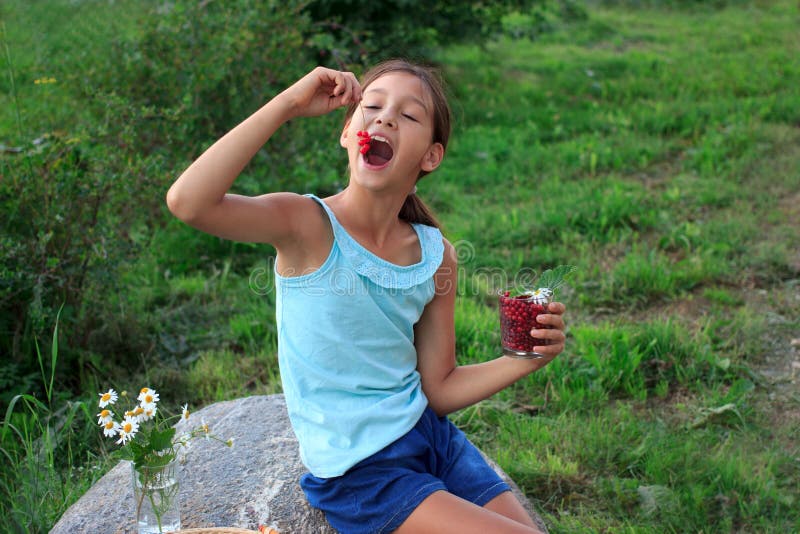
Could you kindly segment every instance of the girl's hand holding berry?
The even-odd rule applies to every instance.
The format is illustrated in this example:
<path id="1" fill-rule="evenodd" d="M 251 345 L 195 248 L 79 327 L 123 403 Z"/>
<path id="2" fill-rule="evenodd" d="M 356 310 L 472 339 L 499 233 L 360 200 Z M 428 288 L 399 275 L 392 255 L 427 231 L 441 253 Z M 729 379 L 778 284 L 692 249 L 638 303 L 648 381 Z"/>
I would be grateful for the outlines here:
<path id="1" fill-rule="evenodd" d="M 317 67 L 280 94 L 278 98 L 285 99 L 293 117 L 308 117 L 326 114 L 338 108 L 361 100 L 361 86 L 353 73 L 339 71 L 323 67 Z"/>

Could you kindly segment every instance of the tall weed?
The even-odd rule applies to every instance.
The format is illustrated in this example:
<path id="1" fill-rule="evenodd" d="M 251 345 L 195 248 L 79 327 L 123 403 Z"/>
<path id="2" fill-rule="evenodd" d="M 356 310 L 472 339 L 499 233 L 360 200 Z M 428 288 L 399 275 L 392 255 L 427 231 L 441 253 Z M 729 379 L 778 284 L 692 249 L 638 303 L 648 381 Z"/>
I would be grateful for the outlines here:
<path id="1" fill-rule="evenodd" d="M 88 472 L 84 471 L 84 465 L 99 465 L 92 451 L 98 446 L 90 408 L 84 401 L 71 401 L 55 391 L 55 369 L 58 362 L 58 315 L 48 361 L 36 345 L 36 358 L 40 367 L 45 399 L 28 394 L 16 395 L 8 404 L 0 429 L 0 453 L 3 459 L 0 469 L 0 514 L 4 519 L 3 528 L 11 532 L 47 532 L 63 512 L 65 503 L 71 503 L 83 493 L 100 474 L 92 469 Z"/>

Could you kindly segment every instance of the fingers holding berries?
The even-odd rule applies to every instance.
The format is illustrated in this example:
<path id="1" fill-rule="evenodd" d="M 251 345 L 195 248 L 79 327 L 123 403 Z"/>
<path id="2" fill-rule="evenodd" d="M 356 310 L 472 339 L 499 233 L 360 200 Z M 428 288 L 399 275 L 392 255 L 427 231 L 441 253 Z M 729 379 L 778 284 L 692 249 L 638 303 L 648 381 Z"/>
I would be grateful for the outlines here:
<path id="1" fill-rule="evenodd" d="M 549 313 L 543 313 L 536 316 L 536 321 L 541 324 L 553 329 L 557 329 L 563 331 L 565 327 L 565 324 L 563 318 L 564 308 L 563 304 L 556 302 L 548 304 L 547 311 Z"/>
<path id="2" fill-rule="evenodd" d="M 286 101 L 291 116 L 315 116 L 325 114 L 335 109 L 361 100 L 361 86 L 353 73 L 340 71 L 323 67 L 317 67 L 284 91 L 281 95 Z"/>
<path id="3" fill-rule="evenodd" d="M 354 102 L 360 101 L 361 97 L 361 88 L 354 74 L 350 72 L 333 71 L 330 69 L 325 69 L 325 74 L 330 76 L 332 73 L 334 86 L 330 96 L 338 106 L 344 106 Z"/>
<path id="4" fill-rule="evenodd" d="M 536 322 L 544 328 L 535 328 L 530 331 L 530 335 L 538 340 L 544 340 L 548 344 L 534 347 L 534 351 L 545 356 L 555 356 L 559 354 L 564 350 L 566 337 L 564 333 L 565 325 L 562 315 L 565 309 L 562 303 L 553 302 L 548 305 L 547 311 L 551 313 L 544 313 L 536 316 Z"/>
<path id="5" fill-rule="evenodd" d="M 560 302 L 552 301 L 547 306 L 547 311 L 552 314 L 556 314 L 560 315 L 565 312 L 565 305 Z"/>
<path id="6" fill-rule="evenodd" d="M 560 343 L 563 344 L 565 340 L 565 335 L 563 331 L 555 328 L 544 327 L 546 328 L 535 328 L 530 331 L 530 335 L 538 340 L 545 340 L 549 346 Z"/>

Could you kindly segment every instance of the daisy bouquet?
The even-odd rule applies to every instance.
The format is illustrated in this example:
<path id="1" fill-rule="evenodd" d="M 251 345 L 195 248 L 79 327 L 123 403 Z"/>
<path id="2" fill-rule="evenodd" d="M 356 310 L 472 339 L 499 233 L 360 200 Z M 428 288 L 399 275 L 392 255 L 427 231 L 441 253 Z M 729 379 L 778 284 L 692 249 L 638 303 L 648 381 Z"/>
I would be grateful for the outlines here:
<path id="1" fill-rule="evenodd" d="M 98 421 L 105 436 L 116 440 L 116 444 L 123 446 L 123 455 L 134 463 L 134 468 L 164 466 L 174 459 L 179 447 L 188 445 L 191 440 L 197 437 L 204 437 L 222 442 L 231 448 L 234 439 L 223 440 L 212 434 L 208 425 L 204 420 L 196 427 L 176 437 L 176 428 L 172 425 L 180 420 L 188 421 L 190 413 L 185 403 L 182 408 L 182 413 L 167 418 L 158 410 L 159 395 L 155 389 L 144 387 L 140 391 L 135 403 L 129 406 L 127 410 L 116 411 L 119 398 L 130 398 L 126 392 L 119 394 L 113 389 L 100 393 Z"/>
<path id="2" fill-rule="evenodd" d="M 125 391 L 118 393 L 112 389 L 100 394 L 98 422 L 105 436 L 116 440 L 116 444 L 121 446 L 122 456 L 131 461 L 134 475 L 134 494 L 136 502 L 136 515 L 142 533 L 143 518 L 152 517 L 157 525 L 155 532 L 163 532 L 162 527 L 172 531 L 179 527 L 180 517 L 177 508 L 177 480 L 175 476 L 175 461 L 178 450 L 182 447 L 187 447 L 193 438 L 203 437 L 224 443 L 229 447 L 233 447 L 233 439 L 223 440 L 211 433 L 209 426 L 203 419 L 199 425 L 176 436 L 176 428 L 173 423 L 189 420 L 190 413 L 187 405 L 183 405 L 181 413 L 167 417 L 158 409 L 159 395 L 156 390 L 144 386 L 134 401 Z M 127 400 L 127 408 L 120 409 L 117 403 L 121 398 Z M 171 514 L 175 516 L 174 522 L 165 518 Z"/>

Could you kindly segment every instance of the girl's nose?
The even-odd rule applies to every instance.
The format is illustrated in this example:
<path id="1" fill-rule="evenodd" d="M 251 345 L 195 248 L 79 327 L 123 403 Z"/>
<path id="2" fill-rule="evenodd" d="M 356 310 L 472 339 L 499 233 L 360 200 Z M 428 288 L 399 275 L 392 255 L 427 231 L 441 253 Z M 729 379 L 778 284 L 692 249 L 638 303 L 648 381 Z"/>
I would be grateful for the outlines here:
<path id="1" fill-rule="evenodd" d="M 384 125 L 388 127 L 392 128 L 396 125 L 396 121 L 392 112 L 387 109 L 382 112 L 376 119 L 376 123 Z"/>

